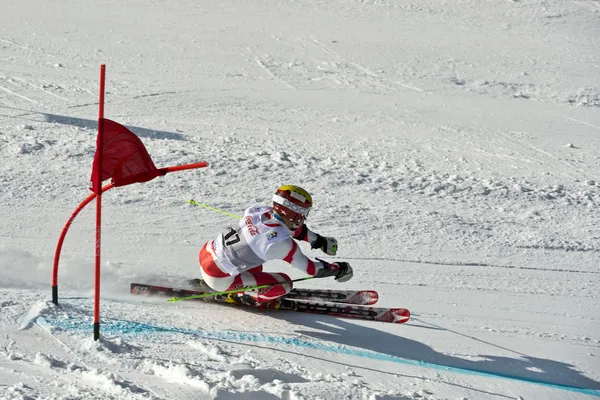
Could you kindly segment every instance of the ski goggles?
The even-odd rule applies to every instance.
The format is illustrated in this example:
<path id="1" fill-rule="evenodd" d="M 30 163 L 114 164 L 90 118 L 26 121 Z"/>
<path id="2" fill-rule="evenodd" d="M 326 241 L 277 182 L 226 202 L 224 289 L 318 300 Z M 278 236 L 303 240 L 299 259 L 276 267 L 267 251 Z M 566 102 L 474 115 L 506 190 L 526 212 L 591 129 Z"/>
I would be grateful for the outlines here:
<path id="1" fill-rule="evenodd" d="M 272 200 L 276 203 L 281 205 L 297 213 L 302 215 L 306 220 L 308 216 L 311 208 L 303 207 L 293 203 L 286 199 L 278 195 L 274 195 Z"/>

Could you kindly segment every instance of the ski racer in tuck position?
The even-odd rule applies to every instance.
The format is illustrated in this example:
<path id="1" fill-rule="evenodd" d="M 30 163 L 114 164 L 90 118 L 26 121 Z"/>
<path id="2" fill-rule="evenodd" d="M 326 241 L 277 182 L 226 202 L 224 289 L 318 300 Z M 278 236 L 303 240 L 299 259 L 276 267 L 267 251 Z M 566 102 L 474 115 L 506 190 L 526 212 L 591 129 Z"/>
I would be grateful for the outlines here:
<path id="1" fill-rule="evenodd" d="M 247 291 L 240 295 L 238 300 L 244 303 L 259 306 L 267 306 L 293 289 L 288 274 L 263 272 L 263 263 L 270 260 L 283 260 L 307 274 L 318 278 L 334 276 L 338 282 L 345 282 L 351 279 L 353 275 L 352 267 L 346 262 L 329 263 L 319 259 L 314 260 L 304 255 L 296 241 L 305 241 L 311 244 L 311 248 L 318 249 L 329 255 L 335 255 L 337 251 L 337 242 L 334 238 L 322 236 L 308 229 L 305 223 L 312 205 L 312 196 L 305 190 L 295 185 L 283 185 L 274 193 L 272 206 L 254 206 L 247 209 L 236 227 L 231 227 L 216 238 L 204 244 L 199 255 L 201 275 L 206 284 L 216 291 L 238 290 L 244 287 L 262 285 L 274 285 L 255 291 Z"/>

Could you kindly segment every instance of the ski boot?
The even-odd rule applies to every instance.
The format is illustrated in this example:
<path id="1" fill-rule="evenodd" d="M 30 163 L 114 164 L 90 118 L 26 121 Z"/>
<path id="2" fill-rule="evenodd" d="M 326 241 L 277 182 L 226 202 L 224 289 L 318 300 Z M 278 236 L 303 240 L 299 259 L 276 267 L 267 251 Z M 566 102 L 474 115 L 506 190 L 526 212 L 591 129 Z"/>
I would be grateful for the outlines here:
<path id="1" fill-rule="evenodd" d="M 266 308 L 270 308 L 277 309 L 279 304 L 279 299 L 274 300 L 266 302 L 258 302 L 255 297 L 249 294 L 241 293 L 229 293 L 228 296 L 228 303 L 243 305 L 262 309 Z"/>
<path id="2" fill-rule="evenodd" d="M 243 305 L 256 307 L 258 303 L 255 298 L 247 294 L 241 293 L 230 293 L 226 295 L 228 296 L 226 301 L 227 303 Z"/>
<path id="3" fill-rule="evenodd" d="M 204 281 L 204 280 L 197 278 L 193 279 L 187 280 L 187 284 L 195 290 L 206 292 L 210 292 L 215 291 L 207 285 Z"/>

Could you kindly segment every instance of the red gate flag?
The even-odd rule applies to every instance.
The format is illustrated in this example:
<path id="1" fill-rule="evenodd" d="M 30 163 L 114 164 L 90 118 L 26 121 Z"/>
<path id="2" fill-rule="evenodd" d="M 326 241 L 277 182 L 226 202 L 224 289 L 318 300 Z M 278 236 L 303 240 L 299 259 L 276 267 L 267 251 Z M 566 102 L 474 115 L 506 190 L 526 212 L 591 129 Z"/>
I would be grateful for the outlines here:
<path id="1" fill-rule="evenodd" d="M 124 186 L 132 183 L 149 181 L 160 175 L 164 175 L 166 171 L 157 169 L 141 140 L 132 132 L 122 125 L 108 119 L 102 119 L 98 121 L 103 124 L 103 144 L 97 140 L 97 147 L 93 163 L 91 180 L 92 184 L 91 190 L 97 194 L 101 192 L 101 187 L 97 187 L 97 176 L 101 173 L 101 181 L 112 178 L 111 183 L 115 186 Z M 98 152 L 102 148 L 102 166 L 98 166 Z"/>

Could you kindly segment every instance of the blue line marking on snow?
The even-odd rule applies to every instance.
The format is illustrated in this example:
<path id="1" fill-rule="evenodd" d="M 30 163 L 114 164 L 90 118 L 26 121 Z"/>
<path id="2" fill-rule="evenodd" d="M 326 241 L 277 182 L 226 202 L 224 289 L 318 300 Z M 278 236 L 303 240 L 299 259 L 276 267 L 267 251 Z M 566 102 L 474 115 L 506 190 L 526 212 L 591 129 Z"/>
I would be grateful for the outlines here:
<path id="1" fill-rule="evenodd" d="M 600 390 L 582 388 L 565 385 L 549 383 L 515 375 L 499 373 L 485 372 L 472 369 L 448 366 L 428 362 L 406 359 L 395 356 L 370 351 L 353 349 L 340 345 L 325 344 L 292 337 L 269 336 L 262 334 L 227 331 L 206 331 L 170 326 L 165 326 L 122 320 L 110 320 L 102 322 L 101 329 L 103 333 L 114 334 L 130 334 L 134 335 L 164 333 L 177 333 L 207 339 L 227 340 L 231 341 L 279 344 L 301 347 L 381 361 L 386 361 L 400 364 L 477 376 L 502 378 L 535 384 L 547 387 L 600 397 Z M 45 316 L 45 320 L 57 328 L 70 331 L 91 331 L 91 323 L 69 319 L 70 320 L 55 320 Z"/>

